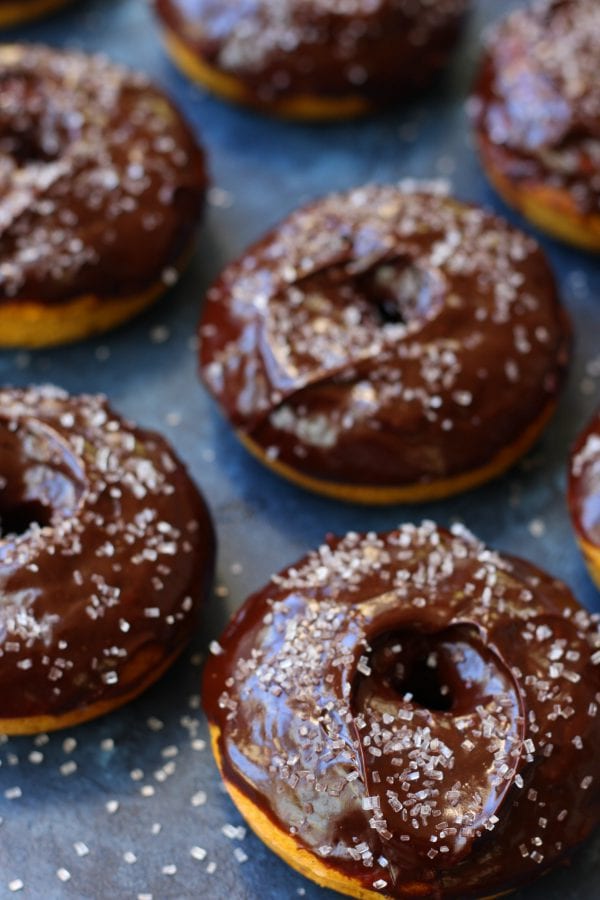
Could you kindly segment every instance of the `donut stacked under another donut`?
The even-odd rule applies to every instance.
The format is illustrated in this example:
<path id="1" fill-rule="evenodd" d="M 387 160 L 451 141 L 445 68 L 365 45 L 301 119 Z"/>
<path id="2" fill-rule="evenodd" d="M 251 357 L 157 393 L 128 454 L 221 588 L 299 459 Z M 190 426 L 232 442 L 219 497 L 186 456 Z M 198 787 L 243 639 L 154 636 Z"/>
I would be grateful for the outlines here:
<path id="1" fill-rule="evenodd" d="M 540 227 L 558 237 L 588 249 L 600 251 L 600 80 L 598 76 L 600 61 L 600 4 L 595 0 L 547 0 L 510 15 L 492 35 L 476 89 L 473 106 L 481 157 L 488 176 L 503 197 Z"/>
<path id="2" fill-rule="evenodd" d="M 352 533 L 325 545 L 279 575 L 243 605 L 214 649 L 205 671 L 203 696 L 218 764 L 234 801 L 259 836 L 291 865 L 320 884 L 356 897 L 470 898 L 494 895 L 524 884 L 570 854 L 600 821 L 597 749 L 600 738 L 600 632 L 597 619 L 581 609 L 565 586 L 526 562 L 497 555 L 461 529 L 450 533 L 426 522 L 380 535 Z"/>
<path id="3" fill-rule="evenodd" d="M 592 576 L 600 588 L 600 413 L 598 413 L 578 438 L 572 451 L 570 461 L 569 500 L 571 515 L 577 538 L 586 560 Z"/>
<path id="4" fill-rule="evenodd" d="M 38 46 L 7 45 L 0 48 L 0 346 L 41 346 L 72 340 L 113 327 L 142 309 L 174 282 L 189 253 L 203 199 L 206 180 L 203 157 L 189 129 L 168 99 L 141 75 L 134 74 L 98 56 L 52 50 Z"/>
<path id="5" fill-rule="evenodd" d="M 185 470 L 160 435 L 138 429 L 114 414 L 102 396 L 70 396 L 52 387 L 0 391 L 0 734 L 25 734 L 76 724 L 118 707 L 142 691 L 166 670 L 190 639 L 212 577 L 214 538 L 208 510 Z"/>
<path id="6" fill-rule="evenodd" d="M 0 28 L 9 27 L 51 13 L 73 0 L 0 0 Z"/>
<path id="7" fill-rule="evenodd" d="M 331 118 L 355 115 L 423 88 L 443 66 L 456 42 L 469 0 L 359 0 L 257 0 L 251 4 L 240 0 L 154 0 L 165 27 L 167 46 L 174 58 L 189 75 L 224 97 L 291 117 L 310 118 Z"/>
<path id="8" fill-rule="evenodd" d="M 535 241 L 482 210 L 433 193 L 409 193 L 393 186 L 371 186 L 324 198 L 296 212 L 227 268 L 209 292 L 200 328 L 202 376 L 247 446 L 274 469 L 311 490 L 354 501 L 387 502 L 432 499 L 476 485 L 503 471 L 534 442 L 554 409 L 568 357 L 569 326 L 557 299 L 553 277 Z"/>

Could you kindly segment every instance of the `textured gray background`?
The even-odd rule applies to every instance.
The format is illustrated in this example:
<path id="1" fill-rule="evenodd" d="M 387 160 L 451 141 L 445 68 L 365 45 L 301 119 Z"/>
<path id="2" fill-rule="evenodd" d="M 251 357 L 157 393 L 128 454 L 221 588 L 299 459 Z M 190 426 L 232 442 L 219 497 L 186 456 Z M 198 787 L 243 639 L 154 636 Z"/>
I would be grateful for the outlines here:
<path id="1" fill-rule="evenodd" d="M 155 21 L 143 0 L 83 0 L 47 22 L 14 31 L 16 37 L 107 52 L 115 58 L 148 72 L 177 99 L 205 143 L 215 186 L 191 270 L 173 292 L 151 312 L 106 338 L 53 352 L 0 354 L 0 383 L 22 384 L 50 380 L 72 391 L 105 391 L 119 410 L 167 433 L 205 491 L 215 515 L 220 541 L 218 589 L 194 648 L 158 686 L 123 711 L 95 723 L 53 737 L 42 747 L 30 739 L 9 740 L 0 750 L 0 897 L 61 898 L 193 898 L 252 900 L 304 896 L 312 900 L 333 896 L 298 877 L 251 835 L 227 837 L 221 828 L 242 822 L 221 788 L 209 749 L 202 746 L 207 730 L 197 706 L 199 655 L 244 597 L 277 570 L 319 543 L 326 531 L 381 529 L 427 516 L 446 524 L 458 517 L 496 548 L 526 555 L 568 582 L 584 605 L 600 609 L 600 599 L 583 567 L 571 533 L 564 500 L 565 458 L 570 443 L 597 403 L 600 390 L 600 268 L 596 260 L 545 240 L 577 329 L 576 360 L 559 412 L 537 449 L 503 480 L 458 498 L 434 505 L 384 510 L 347 507 L 300 492 L 265 471 L 239 447 L 197 381 L 193 337 L 203 292 L 222 265 L 301 201 L 332 189 L 408 176 L 451 178 L 456 195 L 507 212 L 488 188 L 472 153 L 463 107 L 485 22 L 516 3 L 479 2 L 466 39 L 441 84 L 418 103 L 359 123 L 315 127 L 274 122 L 212 100 L 183 80 L 162 53 Z M 575 857 L 572 869 L 555 874 L 518 896 L 535 900 L 589 900 L 597 896 L 598 840 Z M 189 855 L 192 846 L 207 850 L 202 862 Z M 85 841 L 90 853 L 78 857 L 73 844 Z M 18 878 L 25 884 L 19 895 L 8 888 Z M 164 723 L 160 731 L 148 726 L 150 716 Z M 60 767 L 72 760 L 78 769 L 70 774 Z M 111 799 L 120 803 L 112 815 L 105 807 Z M 63 883 L 56 872 L 63 867 L 71 876 Z M 31 751 L 43 754 L 42 762 L 30 762 Z M 114 750 L 100 743 L 112 738 Z M 17 786 L 22 796 L 9 799 Z"/>

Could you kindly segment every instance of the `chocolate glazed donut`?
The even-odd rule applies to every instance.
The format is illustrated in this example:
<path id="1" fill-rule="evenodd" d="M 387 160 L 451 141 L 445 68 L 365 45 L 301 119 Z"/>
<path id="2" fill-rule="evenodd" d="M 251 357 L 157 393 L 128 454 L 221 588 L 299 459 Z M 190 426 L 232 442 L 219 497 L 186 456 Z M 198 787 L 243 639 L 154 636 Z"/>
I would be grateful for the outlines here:
<path id="1" fill-rule="evenodd" d="M 582 551 L 592 577 L 600 589 L 600 411 L 578 437 L 571 452 L 568 491 L 568 497 L 571 517 L 579 545 Z"/>
<path id="2" fill-rule="evenodd" d="M 202 377 L 247 447 L 275 471 L 312 490 L 342 499 L 370 503 L 412 502 L 442 497 L 475 486 L 501 473 L 534 443 L 554 410 L 569 356 L 570 332 L 567 316 L 559 304 L 553 276 L 536 242 L 485 211 L 433 193 L 408 192 L 396 186 L 370 186 L 324 198 L 294 213 L 226 269 L 208 293 L 200 328 Z"/>
<path id="3" fill-rule="evenodd" d="M 565 586 L 526 562 L 497 555 L 461 528 L 449 533 L 428 522 L 379 535 L 352 533 L 327 543 L 279 575 L 245 602 L 213 650 L 204 674 L 203 697 L 218 765 L 234 801 L 261 838 L 295 868 L 322 885 L 360 898 L 471 898 L 495 895 L 526 883 L 569 855 L 600 819 L 600 774 L 598 766 L 600 663 L 599 619 L 582 610 Z"/>
<path id="4" fill-rule="evenodd" d="M 535 224 L 552 235 L 586 249 L 600 251 L 600 81 L 598 77 L 600 54 L 600 6 L 596 0 L 547 0 L 511 14 L 492 32 L 471 103 L 482 164 L 492 183 L 507 202 L 518 209 Z"/>
<path id="5" fill-rule="evenodd" d="M 170 54 L 186 73 L 227 99 L 286 116 L 302 118 L 338 118 L 356 115 L 414 93 L 427 85 L 446 62 L 457 41 L 469 0 L 350 0 L 250 0 L 155 0 L 155 7 L 165 29 L 165 41 Z"/>
<path id="6" fill-rule="evenodd" d="M 147 306 L 175 282 L 191 251 L 207 183 L 203 155 L 186 123 L 167 97 L 143 76 L 129 71 L 100 56 L 54 50 L 40 46 L 4 45 L 0 51 L 0 346 L 44 346 L 79 339 L 120 324 Z"/>
<path id="7" fill-rule="evenodd" d="M 0 734 L 27 734 L 76 724 L 116 708 L 141 692 L 164 672 L 192 638 L 200 607 L 212 579 L 215 537 L 206 505 L 184 469 L 160 435 L 138 429 L 114 414 L 102 396 L 70 396 L 52 387 L 0 391 L 0 701 Z"/>

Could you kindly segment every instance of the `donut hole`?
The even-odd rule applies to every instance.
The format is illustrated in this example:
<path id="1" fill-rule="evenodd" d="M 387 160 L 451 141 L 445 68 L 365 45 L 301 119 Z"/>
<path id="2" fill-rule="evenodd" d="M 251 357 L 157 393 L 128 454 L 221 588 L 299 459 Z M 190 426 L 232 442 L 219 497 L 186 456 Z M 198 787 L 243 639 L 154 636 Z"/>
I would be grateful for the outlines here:
<path id="1" fill-rule="evenodd" d="M 4 132 L 0 140 L 0 153 L 9 156 L 18 168 L 24 168 L 30 165 L 52 162 L 58 158 L 58 150 L 56 146 L 42 143 L 42 137 L 35 128 L 21 131 Z"/>
<path id="2" fill-rule="evenodd" d="M 423 324 L 443 308 L 447 291 L 440 275 L 405 256 L 389 258 L 378 254 L 376 259 L 370 254 L 347 263 L 329 265 L 297 280 L 293 285 L 274 295 L 269 305 L 269 339 L 281 345 L 276 348 L 278 359 L 285 359 L 288 366 L 305 369 L 307 359 L 314 359 L 320 365 L 333 369 L 343 361 L 370 347 L 380 331 L 387 329 L 387 338 L 402 338 L 402 329 Z"/>
<path id="3" fill-rule="evenodd" d="M 452 709 L 454 701 L 449 685 L 445 684 L 438 666 L 438 654 L 433 651 L 427 655 L 427 659 L 414 659 L 408 664 L 401 662 L 396 662 L 394 675 L 391 680 L 391 685 L 398 694 L 404 697 L 410 695 L 414 704 L 433 711 L 448 711 Z"/>
<path id="4" fill-rule="evenodd" d="M 34 526 L 42 528 L 51 524 L 52 510 L 37 500 L 28 501 L 12 506 L 4 507 L 0 501 L 0 537 L 5 538 L 23 535 Z"/>
<path id="5" fill-rule="evenodd" d="M 372 649 L 368 658 L 359 664 L 354 690 L 354 705 L 361 709 L 375 705 L 389 711 L 397 710 L 399 701 L 437 713 L 460 715 L 466 710 L 473 709 L 487 697 L 507 691 L 506 674 L 500 670 L 490 651 L 485 648 L 474 631 L 464 626 L 454 626 L 441 632 L 423 633 L 416 630 L 391 632 L 381 636 L 372 642 Z"/>
<path id="6" fill-rule="evenodd" d="M 0 94 L 8 99 L 6 107 L 0 107 L 0 156 L 9 157 L 18 168 L 55 161 L 62 155 L 71 135 L 77 133 L 79 120 L 78 113 L 72 109 L 56 103 L 53 99 L 52 90 L 35 71 L 19 71 L 19 52 L 17 48 L 16 57 L 17 69 L 13 70 L 9 67 L 0 78 Z M 7 47 L 3 58 L 6 64 Z"/>
<path id="7" fill-rule="evenodd" d="M 401 633 L 390 643 L 386 642 L 376 657 L 375 664 L 395 693 L 403 697 L 410 697 L 413 704 L 435 711 L 450 711 L 455 703 L 450 684 L 445 681 L 440 649 L 447 655 L 450 649 L 447 643 L 434 636 Z"/>
<path id="8" fill-rule="evenodd" d="M 400 259 L 387 262 L 374 267 L 359 277 L 359 288 L 374 307 L 381 326 L 398 324 L 407 325 L 411 323 L 425 320 L 440 303 L 441 297 L 441 286 L 437 277 L 429 271 L 406 259 Z"/>
<path id="9" fill-rule="evenodd" d="M 53 527 L 61 520 L 73 515 L 79 503 L 84 490 L 83 478 L 76 460 L 57 435 L 42 423 L 24 422 L 17 426 L 0 421 L 0 538 L 4 540 L 24 536 L 34 528 Z"/>

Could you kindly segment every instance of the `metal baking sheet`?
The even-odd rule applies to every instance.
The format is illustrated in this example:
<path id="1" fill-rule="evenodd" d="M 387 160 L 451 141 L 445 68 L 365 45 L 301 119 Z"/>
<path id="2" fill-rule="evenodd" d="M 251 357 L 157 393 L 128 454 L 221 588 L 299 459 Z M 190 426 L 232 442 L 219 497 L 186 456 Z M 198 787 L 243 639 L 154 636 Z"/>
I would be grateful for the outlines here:
<path id="1" fill-rule="evenodd" d="M 277 122 L 220 103 L 194 88 L 173 68 L 162 51 L 156 22 L 144 0 L 81 0 L 61 14 L 5 36 L 106 52 L 116 59 L 150 73 L 179 102 L 208 149 L 214 187 L 191 269 L 167 298 L 147 314 L 105 338 L 50 352 L 0 354 L 0 383 L 19 385 L 50 380 L 72 391 L 103 391 L 120 411 L 167 434 L 206 493 L 214 513 L 220 541 L 218 587 L 192 651 L 153 689 L 123 710 L 91 724 L 43 739 L 11 739 L 0 745 L 0 898 L 196 898 L 242 900 L 333 897 L 295 874 L 248 832 L 222 788 L 206 742 L 208 732 L 197 701 L 201 656 L 233 610 L 273 573 L 319 543 L 326 531 L 386 529 L 402 521 L 432 517 L 445 525 L 458 518 L 494 547 L 526 556 L 566 581 L 588 608 L 600 609 L 600 599 L 584 569 L 572 535 L 565 506 L 565 459 L 569 445 L 598 402 L 600 390 L 600 267 L 595 259 L 544 240 L 577 328 L 576 358 L 559 412 L 539 446 L 504 479 L 453 500 L 425 506 L 384 509 L 345 506 L 304 493 L 265 471 L 239 446 L 198 383 L 193 335 L 204 290 L 223 264 L 299 203 L 328 191 L 367 182 L 413 177 L 448 177 L 456 194 L 510 215 L 487 186 L 472 152 L 464 105 L 485 24 L 517 3 L 479 2 L 453 64 L 436 89 L 419 101 L 362 122 L 320 127 Z M 517 896 L 533 900 L 589 900 L 598 896 L 599 838 L 576 856 L 570 869 L 555 873 Z"/>

